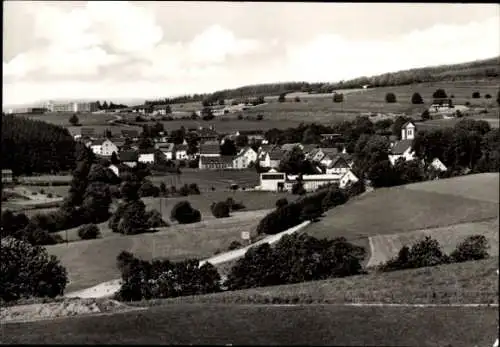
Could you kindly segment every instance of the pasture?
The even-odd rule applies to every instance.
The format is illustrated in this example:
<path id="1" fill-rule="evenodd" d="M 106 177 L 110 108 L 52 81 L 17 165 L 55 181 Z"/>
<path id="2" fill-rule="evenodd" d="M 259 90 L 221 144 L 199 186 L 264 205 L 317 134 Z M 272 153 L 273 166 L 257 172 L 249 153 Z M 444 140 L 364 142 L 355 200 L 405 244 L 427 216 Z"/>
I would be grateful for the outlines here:
<path id="1" fill-rule="evenodd" d="M 232 241 L 241 239 L 241 231 L 254 231 L 260 220 L 269 211 L 263 210 L 234 213 L 231 218 L 215 219 L 198 223 L 183 225 L 174 225 L 160 229 L 155 233 L 125 236 L 120 234 L 114 234 L 109 231 L 107 236 L 100 239 L 45 246 L 49 253 L 56 256 L 67 269 L 70 280 L 66 292 L 83 289 L 121 277 L 116 265 L 116 257 L 122 251 L 126 250 L 142 258 L 150 260 L 154 258 L 167 258 L 174 261 L 189 258 L 203 259 L 213 255 L 216 250 L 226 250 Z"/>
<path id="2" fill-rule="evenodd" d="M 70 117 L 75 113 L 73 112 L 49 112 L 44 114 L 22 114 L 18 116 L 26 117 L 35 120 L 40 120 L 49 123 L 66 127 L 71 125 L 69 122 Z M 107 122 L 116 118 L 112 115 L 114 114 L 106 113 L 76 113 L 80 124 L 83 126 L 105 125 L 109 123 Z"/>
<path id="3" fill-rule="evenodd" d="M 242 170 L 204 170 L 185 168 L 181 168 L 182 173 L 180 175 L 172 174 L 155 175 L 148 177 L 154 184 L 159 185 L 162 181 L 168 187 L 173 185 L 180 189 L 181 185 L 194 183 L 198 185 L 201 192 L 212 191 L 212 186 L 216 191 L 223 190 L 227 191 L 232 183 L 237 183 L 240 187 L 253 188 L 259 184 L 259 175 L 254 169 Z"/>
<path id="4" fill-rule="evenodd" d="M 391 346 L 491 346 L 497 333 L 498 308 L 492 307 L 479 308 L 445 307 L 418 308 L 406 307 L 341 307 L 329 305 L 290 306 L 234 305 L 169 305 L 150 308 L 146 310 L 126 312 L 109 315 L 91 316 L 25 323 L 4 324 L 0 326 L 3 344 L 27 344 L 31 343 L 54 344 L 58 343 L 69 344 L 170 344 L 193 345 L 202 344 L 225 345 L 332 345 L 353 346 L 368 345 Z"/>
<path id="5" fill-rule="evenodd" d="M 484 260 L 442 265 L 432 267 L 381 273 L 374 272 L 367 275 L 353 276 L 285 285 L 256 288 L 196 296 L 189 296 L 138 302 L 137 306 L 173 304 L 171 303 L 184 304 L 267 304 L 271 303 L 280 304 L 339 304 L 358 303 L 413 304 L 479 304 L 498 303 L 498 276 L 495 271 L 498 267 L 498 256 Z"/>

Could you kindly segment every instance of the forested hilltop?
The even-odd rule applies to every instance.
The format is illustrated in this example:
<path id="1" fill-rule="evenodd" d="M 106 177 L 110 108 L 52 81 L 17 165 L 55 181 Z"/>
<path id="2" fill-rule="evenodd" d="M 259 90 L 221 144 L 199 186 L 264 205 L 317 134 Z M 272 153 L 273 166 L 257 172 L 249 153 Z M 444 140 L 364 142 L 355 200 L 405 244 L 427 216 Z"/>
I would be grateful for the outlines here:
<path id="1" fill-rule="evenodd" d="M 405 85 L 416 83 L 471 79 L 496 78 L 500 76 L 500 69 L 499 65 L 500 57 L 497 57 L 488 59 L 459 64 L 447 65 L 419 68 L 387 73 L 370 77 L 361 77 L 346 81 L 341 81 L 333 83 L 328 83 L 322 82 L 318 83 L 298 82 L 276 83 L 244 86 L 239 88 L 223 90 L 207 94 L 198 94 L 173 98 L 166 98 L 163 102 L 171 104 L 178 103 L 197 102 L 205 100 L 211 101 L 215 101 L 223 99 L 235 99 L 264 96 L 277 95 L 298 91 L 314 93 L 329 93 L 338 89 L 353 88 L 360 88 L 367 84 L 373 87 L 379 87 Z"/>
<path id="2" fill-rule="evenodd" d="M 62 127 L 39 121 L 3 114 L 1 124 L 2 128 L 1 147 L 2 168 L 7 169 L 11 169 L 15 175 L 38 173 L 48 173 L 69 170 L 74 166 L 75 142 L 66 129 Z"/>

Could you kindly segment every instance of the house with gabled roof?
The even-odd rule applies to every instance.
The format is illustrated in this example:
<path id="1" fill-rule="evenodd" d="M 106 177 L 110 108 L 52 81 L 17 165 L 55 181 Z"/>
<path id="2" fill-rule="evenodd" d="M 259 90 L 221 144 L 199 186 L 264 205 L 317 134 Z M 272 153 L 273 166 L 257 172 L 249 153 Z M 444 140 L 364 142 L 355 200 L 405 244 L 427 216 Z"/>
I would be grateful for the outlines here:
<path id="1" fill-rule="evenodd" d="M 273 148 L 269 151 L 268 152 L 264 152 L 259 158 L 259 165 L 264 168 L 278 168 L 280 164 L 286 153 L 286 152 L 277 147 Z"/>
<path id="2" fill-rule="evenodd" d="M 238 169 L 245 169 L 249 167 L 252 163 L 255 164 L 257 160 L 257 152 L 254 150 L 249 146 L 246 147 L 241 149 L 239 153 L 234 157 L 233 162 L 233 168 Z"/>
<path id="3" fill-rule="evenodd" d="M 351 169 L 351 165 L 349 165 L 348 161 L 342 156 L 341 155 L 337 155 L 333 161 L 326 168 L 325 173 L 328 174 L 343 174 L 347 172 Z"/>
<path id="4" fill-rule="evenodd" d="M 119 149 L 118 146 L 109 139 L 99 139 L 91 142 L 90 147 L 94 154 L 102 156 L 110 156 L 114 153 L 118 153 Z"/>
<path id="5" fill-rule="evenodd" d="M 118 160 L 122 163 L 130 167 L 134 167 L 137 166 L 139 155 L 137 151 L 133 150 L 129 150 L 127 151 L 121 151 L 118 155 Z"/>
<path id="6" fill-rule="evenodd" d="M 174 152 L 175 144 L 173 143 L 159 143 L 155 144 L 155 146 L 165 157 L 168 160 L 173 160 L 174 156 Z"/>
<path id="7" fill-rule="evenodd" d="M 179 145 L 175 145 L 174 149 L 175 153 L 175 159 L 178 160 L 187 160 L 188 158 L 187 149 L 188 151 L 188 145 L 186 144 L 177 144 Z"/>

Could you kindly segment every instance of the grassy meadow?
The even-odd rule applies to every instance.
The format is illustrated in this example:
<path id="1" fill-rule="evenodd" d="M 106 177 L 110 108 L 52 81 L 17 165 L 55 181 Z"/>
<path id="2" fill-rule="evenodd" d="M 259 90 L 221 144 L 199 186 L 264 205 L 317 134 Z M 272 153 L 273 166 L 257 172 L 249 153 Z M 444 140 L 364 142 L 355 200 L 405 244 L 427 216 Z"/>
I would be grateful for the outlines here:
<path id="1" fill-rule="evenodd" d="M 44 114 L 20 114 L 19 116 L 27 117 L 34 120 L 39 120 L 43 121 L 57 125 L 66 126 L 70 126 L 69 119 L 75 112 L 49 112 Z M 81 125 L 84 126 L 107 125 L 109 121 L 115 119 L 114 114 L 104 113 L 77 113 L 77 116 Z"/>
<path id="2" fill-rule="evenodd" d="M 104 238 L 46 246 L 49 253 L 56 256 L 67 269 L 70 280 L 66 292 L 84 289 L 103 282 L 121 277 L 116 265 L 116 257 L 121 251 L 126 250 L 144 259 L 165 258 L 172 260 L 180 260 L 194 257 L 202 259 L 212 256 L 217 250 L 227 250 L 231 242 L 235 240 L 241 241 L 241 231 L 248 231 L 253 232 L 260 221 L 268 211 L 267 210 L 234 213 L 231 218 L 217 219 L 186 225 L 174 225 L 164 228 L 160 228 L 158 232 L 145 234 L 124 236 L 120 234 L 115 234 L 108 230 L 102 230 Z M 59 232 L 63 237 L 66 232 Z M 72 236 L 76 236 L 75 229 Z"/>
<path id="3" fill-rule="evenodd" d="M 2 324 L 0 334 L 3 343 L 14 344 L 40 343 L 45 344 L 172 344 L 193 345 L 202 344 L 225 345 L 330 345 L 355 346 L 366 345 L 391 346 L 468 346 L 490 346 L 494 343 L 498 321 L 498 307 L 473 308 L 453 307 L 430 307 L 424 308 L 402 307 L 342 307 L 330 305 L 287 306 L 257 305 L 166 305 L 143 310 L 96 316 L 79 317 L 48 321 L 25 323 Z"/>

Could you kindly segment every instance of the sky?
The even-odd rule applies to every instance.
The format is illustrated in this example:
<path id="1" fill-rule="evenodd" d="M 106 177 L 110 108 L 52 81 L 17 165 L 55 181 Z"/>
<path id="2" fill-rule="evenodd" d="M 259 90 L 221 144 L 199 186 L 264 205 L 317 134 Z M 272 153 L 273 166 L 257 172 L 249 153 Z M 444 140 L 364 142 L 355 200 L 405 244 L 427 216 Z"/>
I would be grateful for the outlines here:
<path id="1" fill-rule="evenodd" d="M 4 1 L 3 82 L 3 105 L 27 104 L 41 100 L 81 99 L 120 100 L 131 98 L 154 98 L 207 92 L 253 84 L 291 81 L 330 82 L 424 66 L 458 63 L 500 56 L 500 6 L 495 4 L 341 3 L 190 2 L 76 1 Z"/>

